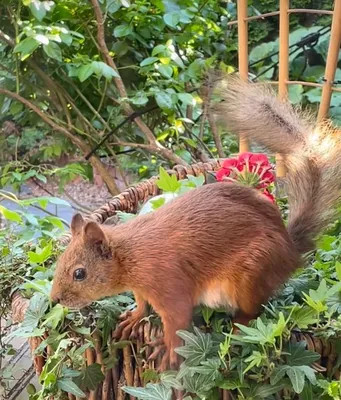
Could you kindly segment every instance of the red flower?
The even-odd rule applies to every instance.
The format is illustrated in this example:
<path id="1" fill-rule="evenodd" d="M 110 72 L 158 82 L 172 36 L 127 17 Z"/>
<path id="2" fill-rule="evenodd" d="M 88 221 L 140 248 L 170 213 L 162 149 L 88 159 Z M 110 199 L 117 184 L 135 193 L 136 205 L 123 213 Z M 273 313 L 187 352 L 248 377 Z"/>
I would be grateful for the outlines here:
<path id="1" fill-rule="evenodd" d="M 275 197 L 267 190 L 266 189 L 263 193 L 263 194 L 267 199 L 273 203 L 275 203 Z"/>
<path id="2" fill-rule="evenodd" d="M 238 168 L 239 163 L 237 159 L 235 158 L 231 158 L 233 159 L 228 159 L 224 160 L 223 164 L 222 165 L 223 168 L 228 169 L 234 168 Z"/>
<path id="3" fill-rule="evenodd" d="M 244 152 L 239 155 L 239 162 L 243 164 L 244 166 L 247 162 L 250 170 L 255 169 L 251 167 L 260 167 L 269 169 L 272 167 L 271 166 L 268 159 L 266 155 L 256 153 L 256 154 L 249 152 Z"/>
<path id="4" fill-rule="evenodd" d="M 216 177 L 217 181 L 223 181 L 224 179 L 224 177 L 228 177 L 230 174 L 230 170 L 225 168 L 223 168 L 219 169 L 216 173 Z"/>
<path id="5" fill-rule="evenodd" d="M 270 184 L 271 183 L 275 181 L 275 177 L 274 174 L 269 171 L 266 171 L 262 176 L 262 181 L 264 181 Z"/>
<path id="6" fill-rule="evenodd" d="M 244 152 L 240 154 L 238 158 L 239 162 L 243 162 L 251 160 L 250 159 L 253 155 L 253 153 L 249 152 Z"/>

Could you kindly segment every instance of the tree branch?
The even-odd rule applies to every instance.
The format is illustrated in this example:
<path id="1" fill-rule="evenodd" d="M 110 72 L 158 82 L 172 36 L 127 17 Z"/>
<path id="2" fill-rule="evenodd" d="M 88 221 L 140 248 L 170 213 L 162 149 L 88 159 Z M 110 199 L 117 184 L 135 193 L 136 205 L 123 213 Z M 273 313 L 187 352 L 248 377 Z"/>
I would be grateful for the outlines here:
<path id="1" fill-rule="evenodd" d="M 128 96 L 126 89 L 115 63 L 109 53 L 109 51 L 105 41 L 104 19 L 98 0 L 91 0 L 97 22 L 97 38 L 99 47 L 102 55 L 106 63 L 117 72 L 118 76 L 114 80 L 116 86 L 121 98 L 127 98 Z M 143 133 L 150 147 L 153 148 L 153 152 L 160 154 L 165 158 L 177 164 L 187 165 L 186 162 L 171 151 L 161 145 L 156 139 L 153 133 L 140 117 L 136 117 L 134 121 Z M 128 116 L 134 112 L 132 108 L 129 104 L 122 104 L 123 109 Z"/>
<path id="2" fill-rule="evenodd" d="M 35 105 L 26 99 L 19 95 L 15 93 L 5 89 L 0 89 L 0 94 L 3 94 L 20 102 L 37 114 L 43 121 L 56 131 L 62 133 L 66 137 L 70 139 L 74 145 L 76 145 L 84 154 L 88 153 L 91 149 L 86 142 L 77 136 L 73 134 L 67 129 L 62 126 L 57 124 Z M 92 166 L 97 169 L 107 186 L 111 194 L 115 195 L 120 193 L 115 181 L 109 173 L 103 164 L 96 156 L 92 156 L 90 159 Z"/>

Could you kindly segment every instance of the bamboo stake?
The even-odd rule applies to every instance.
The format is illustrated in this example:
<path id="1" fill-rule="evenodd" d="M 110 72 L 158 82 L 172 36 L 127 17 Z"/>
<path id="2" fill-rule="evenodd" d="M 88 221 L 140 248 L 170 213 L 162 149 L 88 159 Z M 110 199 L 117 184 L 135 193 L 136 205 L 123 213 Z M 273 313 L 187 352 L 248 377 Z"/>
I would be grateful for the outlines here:
<path id="1" fill-rule="evenodd" d="M 289 0 L 280 0 L 280 4 L 279 39 L 280 44 L 279 49 L 279 80 L 278 93 L 280 100 L 285 101 L 287 100 L 288 94 L 287 82 L 289 78 L 289 16 L 288 12 L 289 8 Z M 281 154 L 276 154 L 276 176 L 279 178 L 284 177 L 286 173 L 286 170 L 283 158 Z"/>
<path id="2" fill-rule="evenodd" d="M 338 56 L 340 48 L 341 40 L 341 0 L 335 0 L 334 7 L 334 13 L 332 21 L 330 39 L 327 60 L 326 62 L 325 79 L 322 91 L 322 95 L 318 115 L 318 121 L 325 119 L 328 115 L 330 104 L 332 92 L 332 87 L 338 62 Z"/>
<path id="3" fill-rule="evenodd" d="M 248 25 L 247 18 L 248 8 L 248 4 L 247 0 L 237 0 L 238 25 L 238 55 L 239 73 L 241 78 L 246 81 L 248 80 Z M 242 152 L 249 151 L 249 143 L 241 134 L 239 144 L 239 151 Z"/>

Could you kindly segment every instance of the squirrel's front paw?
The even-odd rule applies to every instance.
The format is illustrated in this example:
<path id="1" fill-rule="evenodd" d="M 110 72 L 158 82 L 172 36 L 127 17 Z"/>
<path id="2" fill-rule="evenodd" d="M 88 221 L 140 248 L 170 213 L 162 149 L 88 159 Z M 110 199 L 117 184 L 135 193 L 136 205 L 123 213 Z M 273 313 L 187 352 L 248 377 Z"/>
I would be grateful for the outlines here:
<path id="1" fill-rule="evenodd" d="M 121 321 L 116 328 L 112 336 L 116 339 L 124 340 L 136 338 L 138 329 L 140 325 L 141 321 L 145 314 L 142 314 L 136 310 L 131 312 L 127 311 L 120 316 Z"/>

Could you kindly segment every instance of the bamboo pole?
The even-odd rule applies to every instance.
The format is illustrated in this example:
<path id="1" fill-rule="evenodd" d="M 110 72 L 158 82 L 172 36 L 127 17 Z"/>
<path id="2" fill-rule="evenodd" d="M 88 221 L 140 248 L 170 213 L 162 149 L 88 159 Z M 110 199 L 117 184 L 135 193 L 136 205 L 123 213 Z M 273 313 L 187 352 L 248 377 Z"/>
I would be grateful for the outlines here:
<path id="1" fill-rule="evenodd" d="M 330 104 L 332 92 L 332 87 L 335 76 L 335 72 L 337 67 L 339 50 L 340 50 L 341 38 L 341 0 L 335 0 L 334 7 L 334 13 L 332 21 L 330 39 L 327 59 L 326 64 L 325 75 L 325 79 L 322 91 L 322 95 L 318 115 L 318 121 L 325 119 L 328 115 Z"/>
<path id="2" fill-rule="evenodd" d="M 288 14 L 289 6 L 289 0 L 280 0 L 280 4 L 279 39 L 279 74 L 278 95 L 281 101 L 287 101 L 288 95 L 288 91 L 287 82 L 289 79 L 289 12 Z M 284 177 L 286 173 L 286 169 L 285 167 L 284 160 L 281 154 L 276 154 L 276 176 L 279 178 Z"/>
<path id="3" fill-rule="evenodd" d="M 239 71 L 240 77 L 244 80 L 248 81 L 248 24 L 247 20 L 248 6 L 248 0 L 238 0 L 237 3 L 238 25 L 238 57 Z M 249 151 L 249 144 L 247 140 L 241 134 L 239 144 L 239 151 L 242 152 Z"/>

